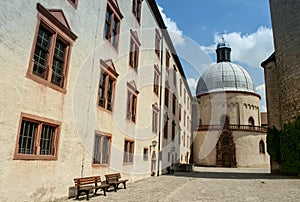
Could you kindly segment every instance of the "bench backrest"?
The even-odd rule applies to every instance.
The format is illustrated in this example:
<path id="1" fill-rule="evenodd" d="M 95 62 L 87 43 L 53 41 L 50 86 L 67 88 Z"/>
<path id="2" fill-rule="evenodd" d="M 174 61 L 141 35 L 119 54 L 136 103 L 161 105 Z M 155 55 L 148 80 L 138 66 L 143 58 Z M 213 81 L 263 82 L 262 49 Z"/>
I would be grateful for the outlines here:
<path id="1" fill-rule="evenodd" d="M 105 175 L 106 181 L 109 181 L 107 182 L 112 181 L 117 181 L 121 178 L 121 174 L 119 173 L 112 173 L 114 174 L 109 174 Z"/>
<path id="2" fill-rule="evenodd" d="M 97 182 L 101 182 L 101 180 L 100 176 L 90 176 L 92 177 L 77 178 L 74 179 L 75 185 L 76 186 L 84 185 L 88 184 L 92 184 L 94 183 L 96 184 Z"/>

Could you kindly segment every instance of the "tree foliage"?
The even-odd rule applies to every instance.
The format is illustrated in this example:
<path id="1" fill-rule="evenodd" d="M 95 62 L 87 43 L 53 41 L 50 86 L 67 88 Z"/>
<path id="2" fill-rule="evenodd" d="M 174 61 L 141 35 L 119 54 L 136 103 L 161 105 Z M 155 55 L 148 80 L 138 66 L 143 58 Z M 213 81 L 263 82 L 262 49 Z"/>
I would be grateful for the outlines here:
<path id="1" fill-rule="evenodd" d="M 272 159 L 276 161 L 282 165 L 283 174 L 290 175 L 300 175 L 300 114 L 293 123 L 289 123 L 284 126 L 283 130 L 278 131 L 275 127 L 268 129 L 267 138 L 267 150 Z"/>

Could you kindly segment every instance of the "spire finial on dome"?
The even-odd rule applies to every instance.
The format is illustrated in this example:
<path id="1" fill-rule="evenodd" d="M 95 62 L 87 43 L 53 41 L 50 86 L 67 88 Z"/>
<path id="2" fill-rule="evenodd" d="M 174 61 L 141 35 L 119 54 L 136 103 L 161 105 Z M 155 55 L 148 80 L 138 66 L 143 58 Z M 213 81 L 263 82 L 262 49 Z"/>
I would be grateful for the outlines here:
<path id="1" fill-rule="evenodd" d="M 224 36 L 223 34 L 222 38 L 222 42 L 218 43 L 216 51 L 217 55 L 217 63 L 222 62 L 231 62 L 230 54 L 231 50 L 229 43 L 225 41 Z"/>

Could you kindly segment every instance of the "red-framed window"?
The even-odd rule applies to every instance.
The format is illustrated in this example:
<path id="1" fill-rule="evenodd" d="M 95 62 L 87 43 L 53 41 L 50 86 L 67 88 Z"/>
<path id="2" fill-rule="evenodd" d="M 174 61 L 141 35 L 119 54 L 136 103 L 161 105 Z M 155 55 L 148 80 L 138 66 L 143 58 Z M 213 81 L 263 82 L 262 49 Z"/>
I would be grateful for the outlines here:
<path id="1" fill-rule="evenodd" d="M 167 115 L 165 115 L 164 120 L 164 129 L 163 134 L 165 139 L 168 139 L 168 128 L 169 124 L 168 126 L 169 119 Z"/>
<path id="2" fill-rule="evenodd" d="M 165 97 L 164 102 L 166 107 L 168 107 L 169 103 L 169 90 L 167 86 L 165 89 Z"/>
<path id="3" fill-rule="evenodd" d="M 28 114 L 24 113 L 21 113 L 20 121 L 15 152 L 14 159 L 19 160 L 57 160 L 60 130 L 61 123 L 57 121 Z"/>
<path id="4" fill-rule="evenodd" d="M 134 86 L 129 83 L 127 83 L 128 88 L 127 95 L 127 111 L 126 116 L 127 120 L 128 120 L 135 123 L 136 122 L 137 106 L 137 96 L 139 92 L 135 89 L 135 86 Z"/>
<path id="5" fill-rule="evenodd" d="M 56 15 L 61 16 L 61 18 L 57 18 L 53 15 L 52 10 L 48 10 L 38 3 L 37 5 L 38 15 L 38 21 L 31 54 L 29 66 L 27 73 L 27 77 L 35 81 L 50 87 L 61 92 L 65 93 L 66 89 L 68 72 L 71 54 L 71 48 L 73 43 L 77 37 L 70 29 L 66 20 L 62 11 L 58 10 L 56 11 Z"/>
<path id="6" fill-rule="evenodd" d="M 112 135 L 110 134 L 98 131 L 96 131 L 95 134 L 94 146 L 93 159 L 93 165 L 101 165 L 108 166 L 110 161 L 111 145 L 111 139 Z"/>
<path id="7" fill-rule="evenodd" d="M 175 137 L 176 128 L 176 124 L 174 120 L 172 123 L 172 141 L 174 141 Z"/>
<path id="8" fill-rule="evenodd" d="M 179 122 L 180 121 L 181 121 L 182 108 L 181 104 L 179 104 L 178 111 Z"/>
<path id="9" fill-rule="evenodd" d="M 147 147 L 144 147 L 143 152 L 143 159 L 144 161 L 148 161 L 149 151 Z"/>
<path id="10" fill-rule="evenodd" d="M 130 44 L 129 62 L 129 64 L 136 72 L 138 71 L 139 61 L 139 48 L 141 44 L 138 38 L 137 32 L 135 31 L 129 30 L 131 31 Z"/>
<path id="11" fill-rule="evenodd" d="M 183 116 L 184 120 L 184 126 L 186 126 L 186 111 L 184 111 L 184 118 Z"/>
<path id="12" fill-rule="evenodd" d="M 168 50 L 166 50 L 166 71 L 169 72 L 170 62 L 170 55 Z"/>
<path id="13" fill-rule="evenodd" d="M 104 38 L 108 40 L 112 45 L 114 47 L 117 49 L 118 47 L 119 41 L 119 37 L 121 20 L 123 17 L 118 7 L 113 1 L 114 0 L 108 0 L 106 12 L 105 17 L 104 36 Z"/>
<path id="14" fill-rule="evenodd" d="M 180 78 L 180 96 L 182 96 L 182 80 Z"/>
<path id="15" fill-rule="evenodd" d="M 134 158 L 134 140 L 125 139 L 124 144 L 124 150 L 123 163 L 128 164 L 133 164 Z"/>
<path id="16" fill-rule="evenodd" d="M 142 1 L 144 0 L 133 0 L 132 8 L 132 12 L 136 18 L 139 23 L 140 23 L 141 17 L 142 5 Z"/>
<path id="17" fill-rule="evenodd" d="M 157 105 L 153 105 L 152 110 L 152 131 L 153 133 L 157 133 L 158 131 L 158 112 L 159 110 Z"/>
<path id="18" fill-rule="evenodd" d="M 177 75 L 176 77 L 177 71 L 175 64 L 173 67 L 173 84 L 176 88 L 177 84 Z"/>
<path id="19" fill-rule="evenodd" d="M 156 55 L 160 58 L 160 53 L 161 49 L 160 51 L 161 37 L 158 29 L 155 29 L 155 51 Z"/>
<path id="20" fill-rule="evenodd" d="M 112 60 L 106 62 L 102 60 L 100 60 L 100 67 L 101 69 L 99 82 L 98 99 L 98 106 L 109 111 L 112 111 L 113 109 L 114 97 L 116 82 L 118 75 L 118 74 L 115 69 L 112 62 L 109 62 Z"/>
<path id="21" fill-rule="evenodd" d="M 176 101 L 176 97 L 174 93 L 172 97 L 173 98 L 172 101 L 173 101 L 172 106 L 172 112 L 175 116 L 176 112 L 176 105 L 177 107 Z"/>
<path id="22" fill-rule="evenodd" d="M 159 92 L 159 82 L 160 76 L 159 72 L 158 67 L 156 64 L 154 67 L 154 77 L 153 88 L 153 92 L 156 93 L 154 94 L 158 96 Z"/>

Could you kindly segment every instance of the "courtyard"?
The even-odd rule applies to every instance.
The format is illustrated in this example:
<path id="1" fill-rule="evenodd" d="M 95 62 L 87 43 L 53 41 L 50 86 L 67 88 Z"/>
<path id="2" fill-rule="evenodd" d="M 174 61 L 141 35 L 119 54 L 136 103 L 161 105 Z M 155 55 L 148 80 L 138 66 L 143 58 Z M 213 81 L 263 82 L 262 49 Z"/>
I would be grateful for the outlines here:
<path id="1" fill-rule="evenodd" d="M 281 176 L 276 176 L 270 175 L 268 169 L 238 168 L 219 168 L 195 167 L 194 172 L 186 173 L 177 172 L 173 175 L 164 175 L 157 177 L 153 177 L 132 183 L 128 183 L 127 189 L 123 189 L 122 184 L 117 193 L 110 190 L 105 198 L 99 190 L 99 196 L 91 197 L 89 201 L 129 201 L 136 202 L 157 201 L 161 202 L 176 201 L 226 201 L 270 201 L 272 202 L 299 201 L 300 191 L 300 178 Z M 81 196 L 80 201 L 85 201 L 85 196 Z M 77 201 L 79 200 L 71 199 L 67 201 Z"/>

